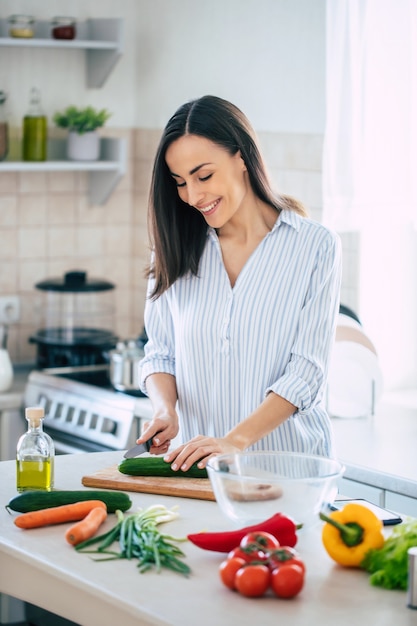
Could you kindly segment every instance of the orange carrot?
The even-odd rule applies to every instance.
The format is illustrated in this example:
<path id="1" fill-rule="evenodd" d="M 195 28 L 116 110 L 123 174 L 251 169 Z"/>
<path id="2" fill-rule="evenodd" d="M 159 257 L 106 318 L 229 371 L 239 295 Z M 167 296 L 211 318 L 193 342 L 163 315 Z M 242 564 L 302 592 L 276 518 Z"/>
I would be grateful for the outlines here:
<path id="1" fill-rule="evenodd" d="M 85 518 L 72 526 L 66 531 L 65 536 L 66 540 L 72 545 L 74 546 L 94 536 L 98 529 L 100 527 L 107 517 L 107 511 L 101 507 L 96 507 L 89 512 Z"/>
<path id="2" fill-rule="evenodd" d="M 15 518 L 14 522 L 17 527 L 24 529 L 29 529 L 68 522 L 78 521 L 84 519 L 93 508 L 100 507 L 107 512 L 107 508 L 104 502 L 97 500 L 87 500 L 65 505 L 38 510 L 25 513 Z"/>

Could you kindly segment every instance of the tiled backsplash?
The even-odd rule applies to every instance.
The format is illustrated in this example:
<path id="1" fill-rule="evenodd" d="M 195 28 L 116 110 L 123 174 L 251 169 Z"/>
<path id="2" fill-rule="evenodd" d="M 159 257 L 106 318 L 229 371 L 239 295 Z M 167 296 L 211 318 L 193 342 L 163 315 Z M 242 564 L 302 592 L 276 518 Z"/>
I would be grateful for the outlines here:
<path id="1" fill-rule="evenodd" d="M 86 174 L 72 172 L 0 173 L 0 295 L 19 295 L 21 305 L 21 320 L 9 328 L 9 350 L 14 363 L 30 363 L 35 361 L 35 346 L 29 342 L 29 336 L 42 325 L 42 293 L 34 288 L 35 282 L 55 276 L 61 276 L 70 269 L 85 269 L 90 276 L 109 280 L 115 283 L 115 331 L 122 338 L 135 337 L 142 331 L 146 284 L 143 273 L 148 258 L 147 213 L 147 197 L 153 159 L 160 134 L 159 130 L 138 129 L 118 131 L 111 129 L 106 135 L 127 137 L 129 144 L 128 172 L 104 206 L 91 206 L 88 201 Z M 296 196 L 305 204 L 312 218 L 320 220 L 322 203 L 321 184 L 322 136 L 273 133 L 260 133 L 259 138 L 272 181 L 280 191 Z M 355 310 L 357 277 L 356 234 L 343 234 L 344 266 L 342 301 Z"/>

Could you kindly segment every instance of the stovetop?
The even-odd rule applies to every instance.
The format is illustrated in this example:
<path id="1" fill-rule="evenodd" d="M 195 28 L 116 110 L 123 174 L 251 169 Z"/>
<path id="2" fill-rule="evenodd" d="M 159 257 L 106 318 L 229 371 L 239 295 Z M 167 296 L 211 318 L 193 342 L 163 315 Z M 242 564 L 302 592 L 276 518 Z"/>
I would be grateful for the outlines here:
<path id="1" fill-rule="evenodd" d="M 148 398 L 136 398 L 130 395 L 57 375 L 34 370 L 29 375 L 24 394 L 24 406 L 43 406 L 45 411 L 44 427 L 54 440 L 60 439 L 67 442 L 68 452 L 80 451 L 77 447 L 86 450 L 127 449 L 139 435 L 139 418 L 148 418 L 152 415 Z"/>
<path id="2" fill-rule="evenodd" d="M 129 390 L 123 391 L 115 390 L 111 383 L 109 375 L 109 367 L 106 363 L 100 365 L 96 365 L 73 367 L 66 367 L 46 368 L 39 370 L 44 373 L 66 379 L 75 381 L 102 388 L 113 392 L 136 397 L 147 397 L 139 390 Z"/>

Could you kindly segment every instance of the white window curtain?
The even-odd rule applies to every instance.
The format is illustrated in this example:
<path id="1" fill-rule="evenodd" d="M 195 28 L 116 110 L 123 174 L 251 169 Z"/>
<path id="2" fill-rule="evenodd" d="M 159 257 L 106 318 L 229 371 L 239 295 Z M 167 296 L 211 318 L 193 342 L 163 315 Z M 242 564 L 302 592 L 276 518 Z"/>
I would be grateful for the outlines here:
<path id="1" fill-rule="evenodd" d="M 324 164 L 324 213 L 326 221 L 340 230 L 357 230 L 384 216 L 404 222 L 417 221 L 417 0 L 327 0 L 326 56 L 326 122 Z"/>
<path id="2" fill-rule="evenodd" d="M 417 223 L 417 0 L 326 0 L 326 121 L 323 164 L 323 222 L 337 231 L 355 231 L 360 233 L 360 283 L 358 287 L 359 312 L 377 346 L 388 388 L 417 387 L 417 244 L 415 227 Z"/>

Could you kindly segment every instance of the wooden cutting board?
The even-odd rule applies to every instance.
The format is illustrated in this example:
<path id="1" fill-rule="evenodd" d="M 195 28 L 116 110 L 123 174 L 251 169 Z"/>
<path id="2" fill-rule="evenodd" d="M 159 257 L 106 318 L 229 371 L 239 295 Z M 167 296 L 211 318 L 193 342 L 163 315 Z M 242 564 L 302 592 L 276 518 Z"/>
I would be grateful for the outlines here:
<path id="1" fill-rule="evenodd" d="M 102 489 L 110 489 L 126 491 L 183 497 L 195 499 L 215 501 L 213 490 L 209 479 L 202 478 L 172 477 L 154 477 L 130 476 L 120 473 L 116 465 L 98 471 L 93 474 L 82 477 L 82 484 L 87 487 L 92 487 Z"/>

